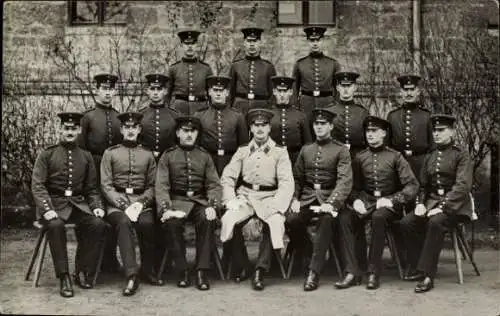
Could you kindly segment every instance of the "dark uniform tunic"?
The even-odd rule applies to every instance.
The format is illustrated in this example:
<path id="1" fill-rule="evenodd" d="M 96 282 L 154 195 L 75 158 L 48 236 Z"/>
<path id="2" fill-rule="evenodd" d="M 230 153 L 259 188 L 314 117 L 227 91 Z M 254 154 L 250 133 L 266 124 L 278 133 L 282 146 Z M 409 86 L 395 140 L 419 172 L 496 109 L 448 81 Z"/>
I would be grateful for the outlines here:
<path id="1" fill-rule="evenodd" d="M 133 232 L 133 224 L 125 213 L 127 207 L 136 202 L 143 203 L 144 207 L 138 218 L 136 225 L 141 253 L 141 270 L 143 274 L 154 275 L 154 263 L 155 257 L 154 232 L 153 228 L 154 218 L 152 207 L 154 203 L 154 187 L 156 164 L 152 152 L 134 142 L 125 141 L 121 144 L 116 145 L 106 150 L 102 158 L 101 167 L 101 188 L 106 199 L 107 209 L 107 219 L 112 225 L 117 233 L 118 243 L 127 278 L 138 273 L 138 267 L 135 252 L 135 246 Z"/>
<path id="2" fill-rule="evenodd" d="M 247 56 L 232 63 L 230 70 L 231 83 L 230 84 L 230 94 L 232 106 L 240 111 L 245 115 L 249 109 L 256 108 L 269 108 L 269 100 L 272 94 L 272 83 L 271 78 L 277 74 L 274 66 L 270 61 L 263 59 L 260 56 L 254 57 Z"/>
<path id="3" fill-rule="evenodd" d="M 432 147 L 433 142 L 432 137 L 432 126 L 430 118 L 431 114 L 430 111 L 420 106 L 419 104 L 407 103 L 389 113 L 387 119 L 391 123 L 392 132 L 391 141 L 392 147 L 402 153 L 411 165 L 414 174 L 419 175 L 424 158 L 424 156 Z"/>
<path id="4" fill-rule="evenodd" d="M 182 60 L 171 65 L 168 74 L 169 79 L 168 84 L 168 93 L 167 98 L 170 102 L 170 106 L 184 115 L 191 115 L 196 112 L 196 111 L 206 107 L 207 99 L 206 90 L 207 92 L 206 82 L 206 78 L 213 74 L 211 67 L 206 63 L 198 59 L 192 59 L 182 58 Z"/>
<path id="5" fill-rule="evenodd" d="M 162 153 L 167 149 L 175 145 L 176 141 L 175 124 L 176 126 L 175 118 L 179 116 L 179 112 L 164 105 L 158 106 L 152 104 L 138 111 L 143 114 L 142 123 L 142 131 L 139 137 L 139 141 L 144 147 L 153 152 L 153 153 L 157 162 Z"/>
<path id="6" fill-rule="evenodd" d="M 329 109 L 336 114 L 333 124 L 334 124 L 333 137 L 338 141 L 346 145 L 350 149 L 351 155 L 354 158 L 357 153 L 366 147 L 363 125 L 363 121 L 369 114 L 367 110 L 363 106 L 352 101 L 341 101 L 336 102 L 334 106 L 330 107 Z"/>
<path id="7" fill-rule="evenodd" d="M 239 146 L 247 142 L 249 137 L 248 128 L 246 122 L 242 113 L 233 108 L 225 107 L 221 108 L 212 105 L 208 108 L 197 112 L 194 116 L 199 118 L 201 122 L 202 130 L 200 141 L 200 145 L 207 150 L 210 154 L 217 170 L 218 175 L 220 176 L 224 168 L 229 162 Z"/>
<path id="8" fill-rule="evenodd" d="M 270 136 L 276 143 L 287 148 L 292 165 L 294 164 L 300 150 L 302 146 L 312 141 L 311 136 L 310 128 L 305 114 L 289 105 L 284 106 L 276 106 L 272 108 L 274 115 L 271 120 L 271 131 Z"/>
<path id="9" fill-rule="evenodd" d="M 364 240 L 364 219 L 371 218 L 372 222 L 372 235 L 368 266 L 368 272 L 380 275 L 383 249 L 385 244 L 385 232 L 389 224 L 400 217 L 403 205 L 415 198 L 418 192 L 418 181 L 412 171 L 410 166 L 401 153 L 386 146 L 381 146 L 377 148 L 368 148 L 358 153 L 353 161 L 354 187 L 350 199 L 351 203 L 359 198 L 365 205 L 367 213 L 361 217 L 355 216 L 357 224 L 355 230 L 357 234 L 362 234 Z M 376 209 L 377 200 L 383 197 L 390 199 L 393 204 L 392 208 L 384 207 Z M 354 274 L 360 275 L 360 268 L 355 271 L 348 271 Z M 366 245 L 363 251 L 365 256 Z"/>
<path id="10" fill-rule="evenodd" d="M 338 61 L 321 53 L 317 54 L 311 54 L 298 60 L 294 65 L 292 77 L 295 77 L 294 90 L 296 96 L 301 109 L 310 119 L 312 109 L 317 108 L 323 108 L 331 105 L 334 101 L 335 89 L 335 84 L 334 75 L 341 69 Z"/>
<path id="11" fill-rule="evenodd" d="M 66 235 L 64 227 L 64 223 L 68 221 L 75 222 L 77 229 L 78 246 L 76 260 L 76 272 L 81 271 L 94 274 L 99 251 L 104 236 L 106 224 L 103 220 L 93 215 L 93 210 L 97 208 L 104 209 L 97 187 L 95 165 L 90 153 L 80 148 L 74 143 L 61 143 L 44 149 L 36 159 L 33 169 L 31 188 L 35 204 L 37 208 L 37 217 L 48 229 L 48 237 L 55 270 L 57 276 L 68 272 L 68 258 L 66 246 Z M 57 212 L 58 217 L 47 222 L 42 216 L 50 210 Z"/>
<path id="12" fill-rule="evenodd" d="M 425 158 L 420 177 L 420 193 L 417 199 L 417 203 L 423 203 L 428 211 L 435 208 L 440 208 L 444 212 L 430 217 L 425 216 L 419 217 L 412 212 L 401 220 L 401 226 L 408 252 L 408 262 L 412 268 L 416 268 L 428 276 L 434 277 L 436 273 L 439 257 L 443 244 L 445 232 L 459 221 L 466 221 L 473 217 L 471 199 L 469 195 L 472 189 L 473 177 L 473 170 L 472 163 L 467 152 L 453 144 L 437 148 L 430 152 Z"/>
<path id="13" fill-rule="evenodd" d="M 221 197 L 221 189 L 216 169 L 209 153 L 204 149 L 198 146 L 188 147 L 175 146 L 166 151 L 159 160 L 156 178 L 155 194 L 160 218 L 166 210 L 184 211 L 187 215 L 184 219 L 170 218 L 163 223 L 170 249 L 173 253 L 176 269 L 185 270 L 188 266 L 185 256 L 186 248 L 183 233 L 184 223 L 186 219 L 194 222 L 196 230 L 196 246 L 197 258 L 196 269 L 209 269 L 211 249 L 214 237 L 213 232 L 215 221 L 207 221 L 204 209 L 211 206 L 217 209 L 220 205 Z"/>
<path id="14" fill-rule="evenodd" d="M 339 212 L 340 218 L 345 217 L 342 211 L 345 201 L 351 192 L 353 181 L 351 159 L 348 149 L 340 143 L 331 139 L 314 142 L 304 146 L 300 152 L 294 167 L 295 197 L 300 201 L 301 209 L 299 213 L 290 213 L 287 218 L 287 224 L 291 241 L 299 252 L 308 252 L 309 240 L 307 233 L 307 226 L 315 214 L 309 207 L 315 205 L 320 205 L 327 202 L 332 205 L 335 211 Z M 318 228 L 313 242 L 312 257 L 309 268 L 319 274 L 324 264 L 326 253 L 333 238 L 333 216 L 329 214 L 321 214 L 317 223 Z M 352 259 L 348 257 L 347 263 L 351 264 Z M 351 218 L 347 215 L 346 219 Z"/>

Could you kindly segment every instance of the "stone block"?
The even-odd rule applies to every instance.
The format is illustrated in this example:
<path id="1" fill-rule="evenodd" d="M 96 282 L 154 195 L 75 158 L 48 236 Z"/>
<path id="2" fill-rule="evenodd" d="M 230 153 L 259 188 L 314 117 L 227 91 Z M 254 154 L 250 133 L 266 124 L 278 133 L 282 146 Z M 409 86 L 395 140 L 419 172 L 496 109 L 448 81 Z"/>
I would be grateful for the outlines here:
<path id="1" fill-rule="evenodd" d="M 377 37 L 375 40 L 376 49 L 385 50 L 400 50 L 405 49 L 410 46 L 409 39 L 406 37 Z"/>
<path id="2" fill-rule="evenodd" d="M 154 7 L 150 7 L 136 6 L 131 3 L 129 11 L 129 18 L 128 22 L 131 24 L 143 29 L 144 25 L 148 26 L 152 26 L 158 24 L 158 8 Z"/>
<path id="3" fill-rule="evenodd" d="M 363 51 L 367 52 L 371 49 L 372 45 L 375 45 L 372 38 L 368 36 L 356 36 L 351 38 L 346 47 L 347 50 L 352 51 Z"/>
<path id="4" fill-rule="evenodd" d="M 237 30 L 246 27 L 253 27 L 257 26 L 262 28 L 267 31 L 272 28 L 276 26 L 275 12 L 274 8 L 264 7 L 259 7 L 255 10 L 255 14 L 252 13 L 253 11 L 246 8 L 232 7 L 233 23 L 233 28 Z"/>
<path id="5" fill-rule="evenodd" d="M 370 2 L 359 1 L 359 2 L 344 1 L 337 4 L 337 28 L 346 30 L 354 35 L 363 35 L 370 34 L 373 28 L 377 23 L 377 8 Z"/>
<path id="6" fill-rule="evenodd" d="M 408 36 L 411 32 L 411 26 L 412 20 L 411 13 L 409 10 L 408 15 L 398 14 L 400 13 L 394 14 L 384 14 L 379 17 L 379 23 L 376 32 L 377 35 L 398 36 Z"/>

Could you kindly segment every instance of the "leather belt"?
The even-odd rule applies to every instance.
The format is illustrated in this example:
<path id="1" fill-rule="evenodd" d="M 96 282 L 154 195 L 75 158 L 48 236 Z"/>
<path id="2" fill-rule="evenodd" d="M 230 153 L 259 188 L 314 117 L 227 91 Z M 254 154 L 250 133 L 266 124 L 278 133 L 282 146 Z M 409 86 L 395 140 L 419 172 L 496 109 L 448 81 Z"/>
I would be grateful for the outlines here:
<path id="1" fill-rule="evenodd" d="M 440 187 L 432 187 L 432 192 L 433 192 L 440 196 L 444 196 L 446 193 L 450 191 L 451 190 L 446 188 Z"/>
<path id="2" fill-rule="evenodd" d="M 204 192 L 203 191 L 187 190 L 171 189 L 170 192 L 171 194 L 181 196 L 191 197 L 196 195 L 200 195 Z"/>
<path id="3" fill-rule="evenodd" d="M 257 94 L 245 93 L 235 93 L 236 98 L 237 97 L 246 99 L 251 100 L 268 100 L 269 98 L 269 96 L 261 95 Z"/>
<path id="4" fill-rule="evenodd" d="M 143 188 L 130 188 L 119 187 L 115 186 L 115 190 L 120 193 L 133 194 L 141 194 L 145 192 L 145 189 Z"/>
<path id="5" fill-rule="evenodd" d="M 305 185 L 316 190 L 331 190 L 335 188 L 336 187 L 332 184 L 328 183 L 318 184 L 320 183 L 308 183 Z"/>
<path id="6" fill-rule="evenodd" d="M 70 189 L 63 190 L 61 189 L 49 189 L 48 191 L 49 195 L 60 196 L 67 196 L 65 197 L 77 196 L 82 195 L 82 193 L 78 191 L 73 191 Z"/>
<path id="7" fill-rule="evenodd" d="M 277 190 L 278 187 L 276 186 L 267 186 L 263 185 L 251 184 L 243 180 L 241 181 L 242 185 L 255 191 L 272 191 Z"/>
<path id="8" fill-rule="evenodd" d="M 185 95 L 180 94 L 176 94 L 175 97 L 176 99 L 180 99 L 181 100 L 194 102 L 201 101 L 206 101 L 208 100 L 206 96 Z"/>
<path id="9" fill-rule="evenodd" d="M 331 91 L 322 91 L 317 90 L 313 91 L 301 91 L 301 93 L 302 95 L 318 97 L 326 97 L 333 96 L 333 92 Z"/>

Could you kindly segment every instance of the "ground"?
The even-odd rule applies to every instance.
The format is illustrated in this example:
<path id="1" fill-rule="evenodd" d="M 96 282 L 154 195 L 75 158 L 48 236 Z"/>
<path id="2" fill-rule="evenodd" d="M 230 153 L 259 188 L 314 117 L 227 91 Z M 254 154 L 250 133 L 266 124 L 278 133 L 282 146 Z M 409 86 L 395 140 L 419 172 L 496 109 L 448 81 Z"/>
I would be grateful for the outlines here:
<path id="1" fill-rule="evenodd" d="M 178 289 L 172 277 L 163 288 L 142 284 L 139 291 L 135 296 L 128 298 L 121 295 L 123 280 L 119 275 L 101 275 L 95 289 L 85 291 L 75 287 L 75 297 L 66 300 L 58 295 L 58 281 L 54 276 L 49 252 L 47 252 L 39 288 L 32 287 L 32 282 L 24 281 L 24 272 L 35 244 L 36 230 L 2 230 L 0 266 L 0 314 L 67 314 L 90 315 L 271 315 L 360 315 L 474 315 L 495 316 L 500 315 L 500 252 L 489 247 L 482 247 L 474 252 L 482 276 L 476 277 L 469 262 L 464 262 L 464 285 L 458 285 L 453 252 L 447 249 L 443 250 L 440 261 L 439 274 L 435 282 L 435 289 L 427 294 L 413 294 L 414 282 L 407 283 L 399 280 L 395 269 L 386 269 L 381 279 L 382 283 L 380 289 L 373 291 L 366 290 L 364 286 L 359 286 L 343 291 L 335 290 L 332 283 L 339 278 L 331 270 L 324 273 L 318 291 L 305 293 L 302 289 L 303 279 L 298 275 L 287 281 L 276 277 L 266 278 L 267 288 L 262 292 L 256 292 L 251 289 L 249 281 L 238 285 L 231 281 L 212 280 L 212 289 L 208 292 L 199 292 L 196 288 Z M 68 247 L 72 259 L 75 249 L 75 243 L 71 240 Z M 250 246 L 250 255 L 255 256 L 256 246 L 253 242 Z M 189 254 L 191 258 L 194 252 L 190 249 Z M 389 254 L 384 255 L 388 262 Z"/>

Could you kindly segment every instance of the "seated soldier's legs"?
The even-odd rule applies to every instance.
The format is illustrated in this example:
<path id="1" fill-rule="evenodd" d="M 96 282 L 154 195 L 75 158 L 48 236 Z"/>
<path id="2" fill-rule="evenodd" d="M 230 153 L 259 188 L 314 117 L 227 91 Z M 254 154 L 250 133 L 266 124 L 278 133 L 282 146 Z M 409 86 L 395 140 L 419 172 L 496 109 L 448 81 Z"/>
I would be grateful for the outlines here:
<path id="1" fill-rule="evenodd" d="M 367 259 L 367 246 L 366 233 L 366 229 L 367 217 L 360 217 L 353 209 L 349 209 L 349 213 L 353 214 L 352 218 L 353 224 L 353 230 L 355 241 L 355 253 L 357 262 L 359 267 L 361 271 L 366 271 L 368 266 Z"/>
<path id="2" fill-rule="evenodd" d="M 344 209 L 339 212 L 337 220 L 338 224 L 339 233 L 340 241 L 341 255 L 345 264 L 345 269 L 347 273 L 351 273 L 355 276 L 362 276 L 363 270 L 359 268 L 358 260 L 356 254 L 355 221 L 358 220 L 357 215 L 348 209 Z"/>
<path id="3" fill-rule="evenodd" d="M 269 271 L 270 266 L 272 257 L 272 245 L 271 241 L 269 225 L 263 222 L 262 224 L 263 226 L 261 239 L 259 245 L 259 250 L 257 259 L 256 264 L 256 269 L 261 269 L 267 271 Z"/>
<path id="4" fill-rule="evenodd" d="M 404 244 L 405 242 L 407 264 L 409 269 L 416 269 L 417 265 L 422 249 L 425 238 L 426 231 L 427 217 L 425 216 L 418 216 L 411 212 L 401 219 L 400 224 L 400 229 L 403 236 Z"/>
<path id="5" fill-rule="evenodd" d="M 117 211 L 107 214 L 106 220 L 113 226 L 112 230 L 116 233 L 118 246 L 120 251 L 120 255 L 123 263 L 125 275 L 128 278 L 138 273 L 138 266 L 136 258 L 135 250 L 134 237 L 133 225 L 128 217 L 124 212 L 120 211 Z"/>
<path id="6" fill-rule="evenodd" d="M 107 224 L 103 219 L 87 213 L 78 210 L 74 210 L 69 220 L 70 221 L 76 224 L 75 232 L 78 241 L 77 252 L 75 262 L 75 273 L 83 272 L 89 275 L 94 275 L 96 272 L 96 264 L 107 233 Z"/>
<path id="7" fill-rule="evenodd" d="M 425 276 L 428 276 L 434 278 L 436 274 L 439 257 L 443 245 L 445 233 L 456 223 L 457 218 L 454 216 L 450 216 L 444 213 L 439 213 L 429 218 L 427 224 L 427 232 L 425 236 L 425 240 L 417 267 L 418 270 L 423 272 Z"/>
<path id="8" fill-rule="evenodd" d="M 313 252 L 310 264 L 309 269 L 319 274 L 321 271 L 325 262 L 326 253 L 332 240 L 333 236 L 333 227 L 334 219 L 332 215 L 323 213 L 319 217 L 317 223 L 316 233 L 314 237 L 313 244 Z"/>
<path id="9" fill-rule="evenodd" d="M 255 212 L 247 205 L 243 205 L 237 210 L 229 210 L 225 212 L 221 219 L 222 227 L 221 226 L 220 238 L 222 242 L 225 242 L 232 239 L 233 235 L 234 227 L 238 224 L 243 222 L 252 216 Z"/>
<path id="10" fill-rule="evenodd" d="M 385 240 L 386 230 L 389 224 L 399 217 L 395 212 L 387 208 L 383 207 L 376 210 L 371 214 L 371 222 L 372 232 L 370 249 L 369 254 L 369 261 L 368 272 L 376 275 L 380 275 L 382 264 L 382 258 L 383 252 L 385 245 Z"/>
<path id="11" fill-rule="evenodd" d="M 163 229 L 165 233 L 165 237 L 167 241 L 167 246 L 170 252 L 173 259 L 175 268 L 179 271 L 183 271 L 189 268 L 185 256 L 186 251 L 185 247 L 184 232 L 184 225 L 185 219 L 174 218 L 170 218 L 163 223 Z"/>
<path id="12" fill-rule="evenodd" d="M 150 208 L 149 210 L 145 210 L 139 215 L 138 220 L 134 225 L 136 229 L 138 239 L 140 248 L 141 262 L 141 272 L 145 275 L 155 275 L 155 252 L 156 248 L 155 239 L 154 220 L 155 222 L 154 214 Z"/>
<path id="13" fill-rule="evenodd" d="M 215 220 L 207 220 L 205 210 L 207 206 L 200 205 L 196 205 L 190 213 L 189 219 L 194 222 L 195 226 L 196 236 L 196 270 L 206 270 L 210 269 L 211 255 L 212 251 L 212 246 L 214 242 L 214 236 Z"/>
<path id="14" fill-rule="evenodd" d="M 67 241 L 65 228 L 64 226 L 65 224 L 63 220 L 59 218 L 55 218 L 49 221 L 42 220 L 43 224 L 47 229 L 47 235 L 50 249 L 53 261 L 55 272 L 57 277 L 60 277 L 65 274 L 69 274 L 67 247 L 66 245 Z"/>
<path id="15" fill-rule="evenodd" d="M 297 253 L 297 257 L 310 256 L 312 252 L 312 243 L 309 236 L 307 229 L 313 215 L 313 212 L 307 207 L 301 209 L 299 213 L 289 213 L 286 218 L 285 224 L 286 230 L 290 240 L 290 244 Z"/>

